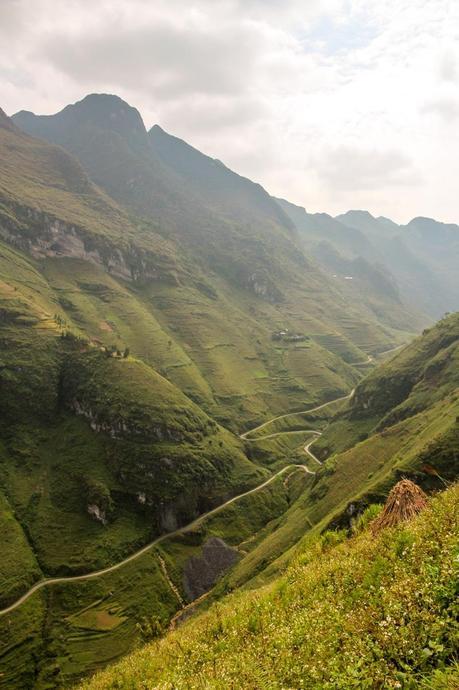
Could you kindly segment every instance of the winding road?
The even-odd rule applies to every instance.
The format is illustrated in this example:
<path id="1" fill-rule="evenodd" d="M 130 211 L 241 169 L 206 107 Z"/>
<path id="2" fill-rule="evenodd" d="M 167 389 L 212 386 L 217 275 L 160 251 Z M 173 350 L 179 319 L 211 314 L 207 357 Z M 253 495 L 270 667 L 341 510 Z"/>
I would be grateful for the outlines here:
<path id="1" fill-rule="evenodd" d="M 47 578 L 39 581 L 34 585 L 14 603 L 0 611 L 0 616 L 11 612 L 25 602 L 31 596 L 36 592 L 47 586 L 58 584 L 88 580 L 102 576 L 117 570 L 133 560 L 135 560 L 147 552 L 152 548 L 169 538 L 175 537 L 190 531 L 196 527 L 209 517 L 219 512 L 234 502 L 242 498 L 258 491 L 262 489 L 271 483 L 285 472 L 294 467 L 300 468 L 309 473 L 308 469 L 303 464 L 291 464 L 284 467 L 261 484 L 228 500 L 215 508 L 201 515 L 189 524 L 174 531 L 163 534 L 134 553 L 124 559 L 113 565 L 100 570 L 81 575 Z"/>
<path id="2" fill-rule="evenodd" d="M 296 416 L 299 415 L 310 414 L 320 410 L 332 404 L 340 401 L 344 401 L 352 397 L 355 389 L 353 389 L 348 395 L 337 398 L 309 409 L 285 414 L 277 416 L 267 421 L 252 429 L 240 434 L 240 438 L 246 440 L 261 440 L 273 437 L 280 434 L 290 433 L 292 432 L 278 432 L 269 436 L 265 436 L 254 439 L 249 439 L 248 436 L 264 428 L 270 424 L 278 420 Z"/>
<path id="3" fill-rule="evenodd" d="M 244 497 L 259 491 L 274 481 L 285 472 L 294 467 L 299 468 L 307 474 L 316 474 L 304 464 L 293 463 L 286 466 L 257 486 L 230 499 L 213 509 L 201 515 L 189 524 L 174 531 L 161 535 L 131 555 L 111 566 L 95 571 L 81 575 L 47 578 L 41 580 L 34 584 L 31 588 L 12 604 L 5 608 L 0 610 L 0 616 L 13 612 L 39 590 L 52 585 L 83 581 L 100 577 L 115 571 L 146 553 L 155 546 L 170 538 L 181 535 L 197 527 L 205 520 L 223 510 L 228 506 Z M 241 440 L 254 441 L 270 438 L 280 435 L 300 432 L 313 434 L 314 438 L 304 446 L 304 452 L 318 464 L 322 464 L 309 449 L 322 433 L 311 429 L 280 432 L 271 435 L 248 439 L 247 436 L 265 427 L 272 422 L 301 414 L 313 413 L 339 401 L 344 401 L 351 398 L 354 393 L 354 388 L 349 394 L 322 404 L 308 410 L 280 415 L 240 435 Z"/>

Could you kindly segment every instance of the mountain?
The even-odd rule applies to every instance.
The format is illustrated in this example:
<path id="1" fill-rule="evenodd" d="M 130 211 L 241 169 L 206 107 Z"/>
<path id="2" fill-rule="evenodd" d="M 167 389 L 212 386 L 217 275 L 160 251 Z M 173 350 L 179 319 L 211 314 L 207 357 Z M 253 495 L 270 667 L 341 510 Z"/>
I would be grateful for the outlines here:
<path id="1" fill-rule="evenodd" d="M 404 441 L 415 474 L 429 438 L 448 447 L 450 417 L 456 410 L 451 391 L 455 383 L 454 369 L 442 369 L 423 393 L 415 376 L 408 403 L 389 391 L 386 397 L 408 415 L 379 430 L 390 409 L 371 416 L 357 406 L 371 377 L 362 381 L 364 370 L 376 366 L 380 354 L 407 341 L 424 323 L 424 316 L 408 310 L 396 275 L 373 261 L 373 243 L 364 232 L 323 215 L 315 237 L 330 226 L 328 241 L 306 242 L 299 221 L 257 185 L 157 127 L 147 133 L 139 112 L 115 96 L 92 95 L 50 117 L 21 112 L 11 120 L 0 112 L 0 519 L 5 541 L 0 573 L 0 609 L 7 609 L 33 585 L 53 576 L 64 580 L 40 586 L 15 609 L 0 612 L 1 665 L 0 687 L 66 687 L 153 637 L 197 598 L 221 598 L 227 589 L 256 585 L 278 573 L 303 535 L 347 519 L 348 506 L 384 492 L 397 472 L 398 458 L 385 449 L 384 465 L 372 467 L 382 439 L 394 437 L 390 449 Z M 334 456 L 321 467 L 319 458 L 304 454 L 305 426 L 314 436 L 320 457 Z M 368 252 L 368 257 L 333 244 L 340 231 Z M 423 337 L 438 342 L 455 321 L 453 316 Z M 370 455 L 358 464 L 356 438 L 365 433 Z M 430 365 L 430 349 L 422 352 L 417 377 Z M 412 234 L 423 247 L 425 230 L 416 225 Z M 96 577 L 66 580 L 102 570 Z M 427 473 L 427 480 L 436 488 L 439 479 Z M 413 412 L 421 397 L 427 407 Z M 395 370 L 394 385 L 405 379 Z M 345 403 L 356 386 L 349 408 Z"/>
<path id="2" fill-rule="evenodd" d="M 392 270 L 392 265 L 385 254 L 378 247 L 372 236 L 359 228 L 357 223 L 353 226 L 345 224 L 325 213 L 309 214 L 305 209 L 278 198 L 278 203 L 287 213 L 297 228 L 305 250 L 313 256 L 327 275 L 333 277 L 336 287 L 346 299 L 359 304 L 362 310 L 366 310 L 394 328 L 403 323 L 408 324 L 415 330 L 419 330 L 431 320 L 428 314 L 417 304 L 412 303 L 411 294 L 401 286 Z M 380 230 L 379 235 L 385 235 L 386 231 Z"/>
<path id="3" fill-rule="evenodd" d="M 444 312 L 457 310 L 459 303 L 459 285 L 455 268 L 459 259 L 459 226 L 451 224 L 447 225 L 430 219 L 416 218 L 405 226 L 399 226 L 384 219 L 376 219 L 367 212 L 361 211 L 351 211 L 336 218 L 348 227 L 359 229 L 373 242 L 381 254 L 384 262 L 392 271 L 402 290 L 414 305 L 438 319 Z"/>
<path id="4" fill-rule="evenodd" d="M 459 226 L 443 224 L 433 220 L 417 218 L 405 226 L 401 226 L 386 218 L 376 218 L 366 211 L 350 211 L 334 218 L 326 214 L 308 214 L 305 209 L 278 198 L 279 206 L 287 213 L 298 229 L 307 251 L 314 256 L 327 271 L 334 270 L 334 266 L 323 259 L 333 251 L 341 255 L 343 261 L 364 260 L 367 266 L 375 277 L 384 274 L 386 280 L 392 283 L 405 310 L 412 315 L 407 318 L 424 319 L 424 323 L 433 318 L 437 319 L 447 311 L 457 310 L 459 306 L 459 283 L 455 269 L 459 258 Z M 371 286 L 367 283 L 361 286 L 360 293 L 365 299 L 371 295 L 373 300 L 381 298 L 377 285 Z M 385 320 L 390 311 L 389 305 L 378 305 L 383 311 Z M 347 268 L 352 276 L 352 263 Z M 395 318 L 403 318 L 402 313 Z"/>
<path id="5" fill-rule="evenodd" d="M 246 241 L 246 250 L 256 259 L 255 234 L 267 235 L 273 224 L 278 233 L 291 227 L 290 221 L 265 191 L 258 185 L 231 172 L 221 164 L 205 156 L 183 142 L 155 127 L 148 134 L 138 112 L 116 96 L 101 94 L 94 94 L 52 116 L 37 116 L 23 111 L 13 116 L 13 121 L 25 131 L 62 146 L 78 158 L 92 180 L 120 202 L 128 205 L 139 215 L 153 216 L 167 234 L 179 237 L 191 251 L 204 251 L 211 262 L 219 260 L 222 248 L 227 252 L 222 259 L 229 261 L 231 249 L 230 240 Z M 251 242 L 247 241 L 247 227 L 243 228 L 235 223 L 251 223 Z M 283 248 L 294 257 L 292 241 L 283 241 Z"/>
<path id="6" fill-rule="evenodd" d="M 408 317 L 386 323 L 373 312 L 340 295 L 333 282 L 306 256 L 291 221 L 263 189 L 155 126 L 148 135 L 137 112 L 115 96 L 93 95 L 51 117 L 20 113 L 12 119 L 30 132 L 61 145 L 77 157 L 91 179 L 134 214 L 141 214 L 157 233 L 175 246 L 175 258 L 183 251 L 187 258 L 176 262 L 177 287 L 166 297 L 159 281 L 148 284 L 146 299 L 161 306 L 162 323 L 173 325 L 174 337 L 190 356 L 207 381 L 212 396 L 198 398 L 210 413 L 217 413 L 226 424 L 236 417 L 252 420 L 300 402 L 322 388 L 324 397 L 332 390 L 345 390 L 355 375 L 341 362 L 365 361 L 367 351 L 376 351 L 400 342 L 419 325 Z M 290 347 L 285 356 L 271 340 L 273 334 L 284 329 L 309 336 L 308 347 L 302 346 L 301 353 Z M 214 333 L 204 348 L 201 335 L 205 333 Z M 237 360 L 238 377 L 228 375 Z M 253 366 L 254 361 L 263 362 L 262 368 Z M 276 392 L 267 384 L 274 379 Z M 320 363 L 329 360 L 324 369 Z"/>

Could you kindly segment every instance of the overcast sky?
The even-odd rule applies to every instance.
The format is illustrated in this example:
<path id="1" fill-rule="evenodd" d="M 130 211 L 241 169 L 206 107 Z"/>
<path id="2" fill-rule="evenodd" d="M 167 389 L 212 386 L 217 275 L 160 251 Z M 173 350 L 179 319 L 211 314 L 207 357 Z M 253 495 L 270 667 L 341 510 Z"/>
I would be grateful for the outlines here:
<path id="1" fill-rule="evenodd" d="M 114 92 L 139 109 L 148 128 L 156 123 L 239 172 L 263 184 L 269 192 L 305 206 L 310 211 L 326 211 L 333 214 L 357 207 L 404 222 L 419 214 L 459 223 L 459 2 L 451 0 L 0 0 L 0 105 L 9 115 L 22 108 L 42 114 L 52 113 L 92 92 Z"/>

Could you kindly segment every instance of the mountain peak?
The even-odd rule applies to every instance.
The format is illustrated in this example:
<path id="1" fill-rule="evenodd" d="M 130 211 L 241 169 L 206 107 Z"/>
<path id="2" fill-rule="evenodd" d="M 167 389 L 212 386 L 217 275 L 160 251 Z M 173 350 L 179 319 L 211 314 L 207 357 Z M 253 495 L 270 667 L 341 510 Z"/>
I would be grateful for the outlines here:
<path id="1" fill-rule="evenodd" d="M 0 107 L 0 127 L 11 130 L 14 129 L 14 125 L 12 121 Z"/>
<path id="2" fill-rule="evenodd" d="M 350 219 L 355 218 L 375 220 L 374 216 L 366 210 L 352 209 L 336 217 L 339 218 L 346 218 Z"/>
<path id="3" fill-rule="evenodd" d="M 408 227 L 415 225 L 429 225 L 433 224 L 442 225 L 444 224 L 439 221 L 437 221 L 429 217 L 422 216 L 418 216 L 414 218 L 407 224 L 407 228 Z"/>
<path id="4" fill-rule="evenodd" d="M 80 119 L 84 118 L 92 124 L 107 129 L 111 129 L 122 134 L 131 133 L 135 131 L 146 133 L 144 123 L 138 110 L 116 95 L 102 93 L 102 94 L 93 93 L 88 95 L 80 101 L 68 106 L 61 112 L 61 116 L 65 113 L 75 115 Z"/>
<path id="5" fill-rule="evenodd" d="M 58 113 L 51 115 L 36 115 L 29 111 L 21 110 L 13 116 L 13 121 L 20 127 L 37 135 L 46 137 L 46 131 L 41 129 L 49 127 L 53 121 L 64 128 L 79 127 L 84 124 L 100 129 L 113 131 L 124 137 L 134 137 L 138 139 L 146 136 L 146 130 L 142 119 L 138 110 L 116 95 L 101 93 L 94 93 L 86 96 L 81 100 L 67 106 Z"/>

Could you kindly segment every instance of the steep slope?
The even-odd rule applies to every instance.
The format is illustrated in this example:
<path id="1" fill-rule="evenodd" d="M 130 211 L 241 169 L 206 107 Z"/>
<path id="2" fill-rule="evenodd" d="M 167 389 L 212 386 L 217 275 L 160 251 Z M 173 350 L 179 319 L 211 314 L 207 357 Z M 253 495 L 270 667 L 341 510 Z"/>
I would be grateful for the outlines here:
<path id="1" fill-rule="evenodd" d="M 241 443 L 220 427 L 174 385 L 145 363 L 131 355 L 116 357 L 109 347 L 83 336 L 77 313 L 62 308 L 59 298 L 67 304 L 30 262 L 13 250 L 0 246 L 2 277 L 1 330 L 2 344 L 0 412 L 2 486 L 46 573 L 67 572 L 105 563 L 155 534 L 184 522 L 246 483 L 255 482 L 263 473 L 251 464 L 243 454 Z M 101 530 L 96 522 L 108 524 Z"/>
<path id="2" fill-rule="evenodd" d="M 139 113 L 116 96 L 94 94 L 52 116 L 36 116 L 31 113 L 20 112 L 12 119 L 27 132 L 61 145 L 78 158 L 92 179 L 113 197 L 134 209 L 136 213 L 156 219 L 165 234 L 180 238 L 190 251 L 225 273 L 227 278 L 250 283 L 250 275 L 244 275 L 249 260 L 253 262 L 252 271 L 261 270 L 266 283 L 268 275 L 264 262 L 270 261 L 267 251 L 260 258 L 256 242 L 256 236 L 273 241 L 273 225 L 277 233 L 277 242 L 293 262 L 298 259 L 290 238 L 282 238 L 282 231 L 292 227 L 288 219 L 262 188 L 228 171 L 179 140 L 170 137 L 156 127 L 148 135 Z M 244 242 L 247 261 L 234 255 L 241 247 L 232 247 L 235 242 Z M 274 298 L 278 294 L 273 283 L 270 296 Z M 211 174 L 206 170 L 211 163 Z"/>
<path id="3" fill-rule="evenodd" d="M 55 687 L 109 662 L 167 623 L 202 585 L 182 578 L 205 567 L 209 538 L 223 538 L 226 557 L 237 561 L 218 587 L 235 586 L 276 571 L 283 556 L 313 525 L 318 530 L 367 490 L 368 468 L 363 462 L 345 485 L 355 459 L 344 460 L 342 476 L 329 463 L 315 475 L 304 467 L 285 469 L 291 460 L 304 462 L 304 440 L 264 439 L 262 451 L 238 435 L 275 415 L 302 410 L 348 394 L 362 376 L 354 364 L 405 340 L 415 322 L 388 320 L 350 292 L 345 294 L 304 252 L 296 230 L 263 189 L 161 131 L 146 132 L 139 114 L 117 98 L 93 96 L 48 119 L 22 115 L 48 142 L 21 132 L 3 113 L 0 117 L 0 334 L 2 349 L 0 368 L 0 519 L 10 530 L 5 562 L 0 570 L 2 606 L 11 602 L 34 581 L 48 574 L 84 573 L 118 561 L 161 533 L 169 531 L 271 476 L 268 468 L 284 469 L 282 476 L 189 532 L 146 552 L 136 561 L 99 579 L 42 590 L 0 621 L 5 687 Z M 397 304 L 390 283 L 361 265 L 362 281 Z M 455 408 L 441 397 L 423 416 L 446 427 Z M 375 472 L 375 482 L 387 481 L 396 460 L 388 451 L 384 468 Z M 415 435 L 422 427 L 410 418 L 402 433 Z M 313 419 L 317 427 L 329 417 Z"/>
<path id="4" fill-rule="evenodd" d="M 332 504 L 348 509 L 351 503 L 355 505 L 365 496 L 376 492 L 402 474 L 410 475 L 427 488 L 440 487 L 445 481 L 456 478 L 459 470 L 459 430 L 457 421 L 459 409 L 459 313 L 445 318 L 402 350 L 389 361 L 373 371 L 357 387 L 348 407 L 337 415 L 314 448 L 319 457 L 327 457 L 322 479 L 317 475 L 317 486 L 327 493 L 317 506 L 320 515 L 329 510 Z M 332 476 L 327 479 L 327 466 Z"/>
<path id="5" fill-rule="evenodd" d="M 442 320 L 385 363 L 376 368 L 357 386 L 353 395 L 328 423 L 320 422 L 318 427 L 310 415 L 287 418 L 276 423 L 276 437 L 252 442 L 253 452 L 280 452 L 278 445 L 282 440 L 290 444 L 289 457 L 305 463 L 304 444 L 312 439 L 309 433 L 292 432 L 291 421 L 294 429 L 322 429 L 322 435 L 315 438 L 311 450 L 317 459 L 313 468 L 315 472 L 296 503 L 287 511 L 272 533 L 268 533 L 228 576 L 226 587 L 241 586 L 256 575 L 255 582 L 263 582 L 279 572 L 288 560 L 291 547 L 305 533 L 317 533 L 327 528 L 330 524 L 347 527 L 370 501 L 381 499 L 402 476 L 411 477 L 428 491 L 440 489 L 459 476 L 459 312 Z"/>
<path id="6" fill-rule="evenodd" d="M 160 278 L 173 281 L 178 270 L 175 247 L 157 233 L 152 225 L 144 227 L 132 223 L 126 212 L 92 183 L 76 160 L 62 149 L 26 135 L 3 114 L 0 120 L 0 155 L 2 163 L 0 174 L 0 233 L 3 239 L 39 258 L 46 256 L 72 256 L 98 264 L 114 275 L 129 280 L 136 278 Z"/>
<path id="7" fill-rule="evenodd" d="M 154 125 L 149 132 L 149 136 L 153 151 L 162 163 L 187 182 L 187 186 L 205 203 L 209 203 L 230 217 L 239 217 L 241 221 L 260 220 L 265 222 L 269 219 L 288 229 L 293 227 L 287 216 L 261 186 L 237 174 L 226 167 L 221 161 L 210 158 L 180 139 L 165 132 L 159 125 Z"/>
<path id="8" fill-rule="evenodd" d="M 30 132 L 61 144 L 77 156 L 93 180 L 137 213 L 141 213 L 154 228 L 176 246 L 176 282 L 173 291 L 161 276 L 144 287 L 142 298 L 155 308 L 155 315 L 163 327 L 173 331 L 173 341 L 186 352 L 208 384 L 207 395 L 188 387 L 186 391 L 229 426 L 235 419 L 248 425 L 288 406 L 304 407 L 304 400 L 325 399 L 347 389 L 356 379 L 356 372 L 342 362 L 366 361 L 366 352 L 385 349 L 408 338 L 409 321 L 386 324 L 374 312 L 361 307 L 351 295 L 342 296 L 329 278 L 306 257 L 290 221 L 263 189 L 156 127 L 148 135 L 137 112 L 115 96 L 93 95 L 53 116 L 40 117 L 23 112 L 13 119 Z M 273 334 L 283 330 L 303 336 L 303 341 L 272 340 Z M 187 255 L 184 260 L 178 247 Z"/>
<path id="9" fill-rule="evenodd" d="M 128 689 L 142 684 L 153 687 L 196 688 L 248 687 L 265 688 L 298 687 L 311 688 L 375 688 L 379 687 L 456 688 L 459 677 L 455 656 L 457 649 L 457 568 L 459 492 L 457 485 L 433 499 L 428 507 L 413 520 L 374 536 L 367 528 L 348 540 L 343 533 L 329 532 L 311 544 L 303 547 L 286 573 L 267 588 L 228 596 L 228 601 L 150 645 L 81 686 L 89 690 L 112 688 Z"/>

